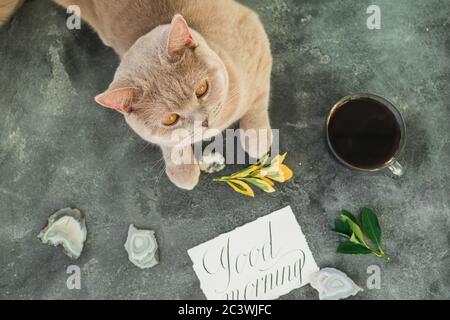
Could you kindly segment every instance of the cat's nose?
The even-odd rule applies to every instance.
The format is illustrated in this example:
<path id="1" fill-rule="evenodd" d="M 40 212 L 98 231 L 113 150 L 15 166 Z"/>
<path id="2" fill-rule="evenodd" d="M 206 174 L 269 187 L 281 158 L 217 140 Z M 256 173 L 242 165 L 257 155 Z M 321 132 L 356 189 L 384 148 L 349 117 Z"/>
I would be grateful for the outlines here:
<path id="1" fill-rule="evenodd" d="M 209 122 L 207 117 L 202 123 L 202 126 L 206 128 L 209 128 Z"/>

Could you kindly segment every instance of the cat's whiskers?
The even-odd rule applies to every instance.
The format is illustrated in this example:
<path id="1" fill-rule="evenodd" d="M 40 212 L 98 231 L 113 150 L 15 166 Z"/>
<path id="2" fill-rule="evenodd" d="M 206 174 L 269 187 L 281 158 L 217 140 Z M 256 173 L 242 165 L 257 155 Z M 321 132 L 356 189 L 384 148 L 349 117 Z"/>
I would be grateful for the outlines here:
<path id="1" fill-rule="evenodd" d="M 159 165 L 163 160 L 164 162 L 164 157 L 161 157 L 160 159 L 156 161 L 150 169 L 151 172 L 157 165 Z"/>
<path id="2" fill-rule="evenodd" d="M 162 177 L 163 176 L 166 169 L 166 166 L 164 162 L 163 163 L 162 167 L 158 175 L 157 176 L 156 183 L 160 184 L 159 183 Z"/>
<path id="3" fill-rule="evenodd" d="M 183 138 L 177 145 L 177 147 L 184 147 L 190 145 L 192 145 L 194 140 L 194 132 L 187 137 Z"/>
<path id="4" fill-rule="evenodd" d="M 147 143 L 142 149 L 140 152 L 144 152 L 146 149 L 152 145 L 151 143 Z"/>

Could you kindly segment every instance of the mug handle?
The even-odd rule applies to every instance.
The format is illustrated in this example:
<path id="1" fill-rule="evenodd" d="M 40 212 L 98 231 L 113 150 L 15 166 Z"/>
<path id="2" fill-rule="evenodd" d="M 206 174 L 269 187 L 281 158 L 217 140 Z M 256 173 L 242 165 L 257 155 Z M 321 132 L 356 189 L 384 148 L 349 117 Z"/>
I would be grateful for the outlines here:
<path id="1" fill-rule="evenodd" d="M 406 172 L 405 167 L 398 162 L 399 161 L 395 161 L 388 167 L 393 174 L 399 177 L 402 177 L 405 173 Z"/>

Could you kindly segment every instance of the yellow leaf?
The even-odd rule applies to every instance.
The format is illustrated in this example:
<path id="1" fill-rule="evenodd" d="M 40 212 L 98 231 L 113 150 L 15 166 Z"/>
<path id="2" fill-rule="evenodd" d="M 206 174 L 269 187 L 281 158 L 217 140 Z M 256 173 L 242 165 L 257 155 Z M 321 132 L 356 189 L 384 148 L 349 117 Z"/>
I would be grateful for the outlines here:
<path id="1" fill-rule="evenodd" d="M 271 193 L 275 192 L 275 190 L 272 185 L 263 180 L 255 178 L 247 178 L 245 180 L 261 190 L 267 193 Z"/>
<path id="2" fill-rule="evenodd" d="M 280 170 L 276 173 L 273 173 L 267 176 L 269 178 L 277 182 L 282 183 L 283 183 L 289 180 L 293 177 L 293 172 L 284 164 L 280 166 Z"/>
<path id="3" fill-rule="evenodd" d="M 293 176 L 293 173 L 291 169 L 286 165 L 282 164 L 281 166 L 281 170 L 283 173 L 285 180 L 286 181 L 290 180 Z"/>
<path id="4" fill-rule="evenodd" d="M 274 182 L 266 177 L 259 177 L 257 178 L 264 181 L 273 187 L 275 185 Z"/>
<path id="5" fill-rule="evenodd" d="M 284 161 L 287 155 L 287 153 L 286 153 L 282 155 L 278 155 L 272 160 L 271 165 L 275 165 L 277 166 L 281 165 Z"/>
<path id="6" fill-rule="evenodd" d="M 277 176 L 279 175 L 281 170 L 280 167 L 281 166 L 269 166 L 271 167 L 261 169 L 260 172 L 260 176 L 265 177 L 272 179 L 273 176 Z"/>
<path id="7" fill-rule="evenodd" d="M 268 178 L 279 183 L 281 183 L 285 182 L 284 178 L 281 173 L 276 173 L 274 174 L 268 175 L 267 178 Z"/>
<path id="8" fill-rule="evenodd" d="M 232 177 L 229 178 L 243 178 L 248 176 L 255 171 L 258 170 L 258 167 L 255 165 L 240 171 L 230 176 Z"/>
<path id="9" fill-rule="evenodd" d="M 280 168 L 279 164 L 275 163 L 276 164 L 272 164 L 268 167 L 262 168 L 260 171 L 260 175 L 263 176 L 268 176 L 276 174 L 279 172 Z"/>
<path id="10" fill-rule="evenodd" d="M 264 156 L 258 163 L 235 173 L 229 177 L 224 177 L 220 179 L 216 179 L 213 181 L 220 181 L 225 182 L 237 192 L 250 197 L 256 196 L 250 185 L 252 185 L 260 189 L 265 192 L 270 193 L 275 192 L 274 186 L 276 182 L 282 183 L 292 179 L 293 173 L 291 169 L 283 163 L 288 153 L 282 155 L 278 155 L 269 162 L 269 155 Z"/>
<path id="11" fill-rule="evenodd" d="M 254 191 L 251 188 L 248 184 L 242 181 L 238 180 L 231 180 L 226 182 L 229 185 L 237 192 L 250 197 L 254 197 L 255 195 Z"/>
<path id="12" fill-rule="evenodd" d="M 270 166 L 261 169 L 261 174 L 262 176 L 266 176 L 270 178 L 278 176 L 281 170 L 281 166 L 283 163 L 287 155 L 287 153 L 286 153 L 282 155 L 278 155 L 273 159 L 272 160 Z"/>
<path id="13" fill-rule="evenodd" d="M 266 165 L 268 160 L 269 160 L 269 154 L 266 154 L 263 158 L 262 157 L 256 165 L 258 168 L 261 168 Z"/>

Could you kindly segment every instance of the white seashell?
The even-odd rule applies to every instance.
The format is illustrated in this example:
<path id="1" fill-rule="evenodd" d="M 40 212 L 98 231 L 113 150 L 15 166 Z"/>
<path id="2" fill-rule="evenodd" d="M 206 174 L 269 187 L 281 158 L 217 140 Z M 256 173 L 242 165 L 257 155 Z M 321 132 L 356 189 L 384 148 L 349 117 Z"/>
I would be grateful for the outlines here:
<path id="1" fill-rule="evenodd" d="M 157 256 L 158 246 L 155 236 L 154 231 L 146 230 L 141 230 L 137 229 L 134 225 L 130 225 L 128 233 L 128 237 L 125 244 L 125 248 L 128 253 L 128 257 L 131 262 L 138 267 L 142 269 L 152 268 L 159 263 Z"/>
<path id="2" fill-rule="evenodd" d="M 62 245 L 65 254 L 70 258 L 75 260 L 79 258 L 82 252 L 84 244 L 87 236 L 87 232 L 85 220 L 85 216 L 79 210 L 67 208 L 59 211 L 49 217 L 47 226 L 41 231 L 38 237 L 43 243 L 55 246 Z"/>
<path id="3" fill-rule="evenodd" d="M 364 290 L 359 287 L 344 273 L 336 269 L 332 268 L 324 268 L 312 275 L 310 285 L 319 292 L 319 300 L 338 300 L 347 298 L 355 295 L 359 292 Z"/>
<path id="4" fill-rule="evenodd" d="M 222 171 L 226 167 L 225 163 L 225 159 L 223 155 L 217 152 L 214 152 L 207 155 L 203 155 L 202 159 L 199 162 L 200 170 L 207 173 L 216 173 Z"/>

